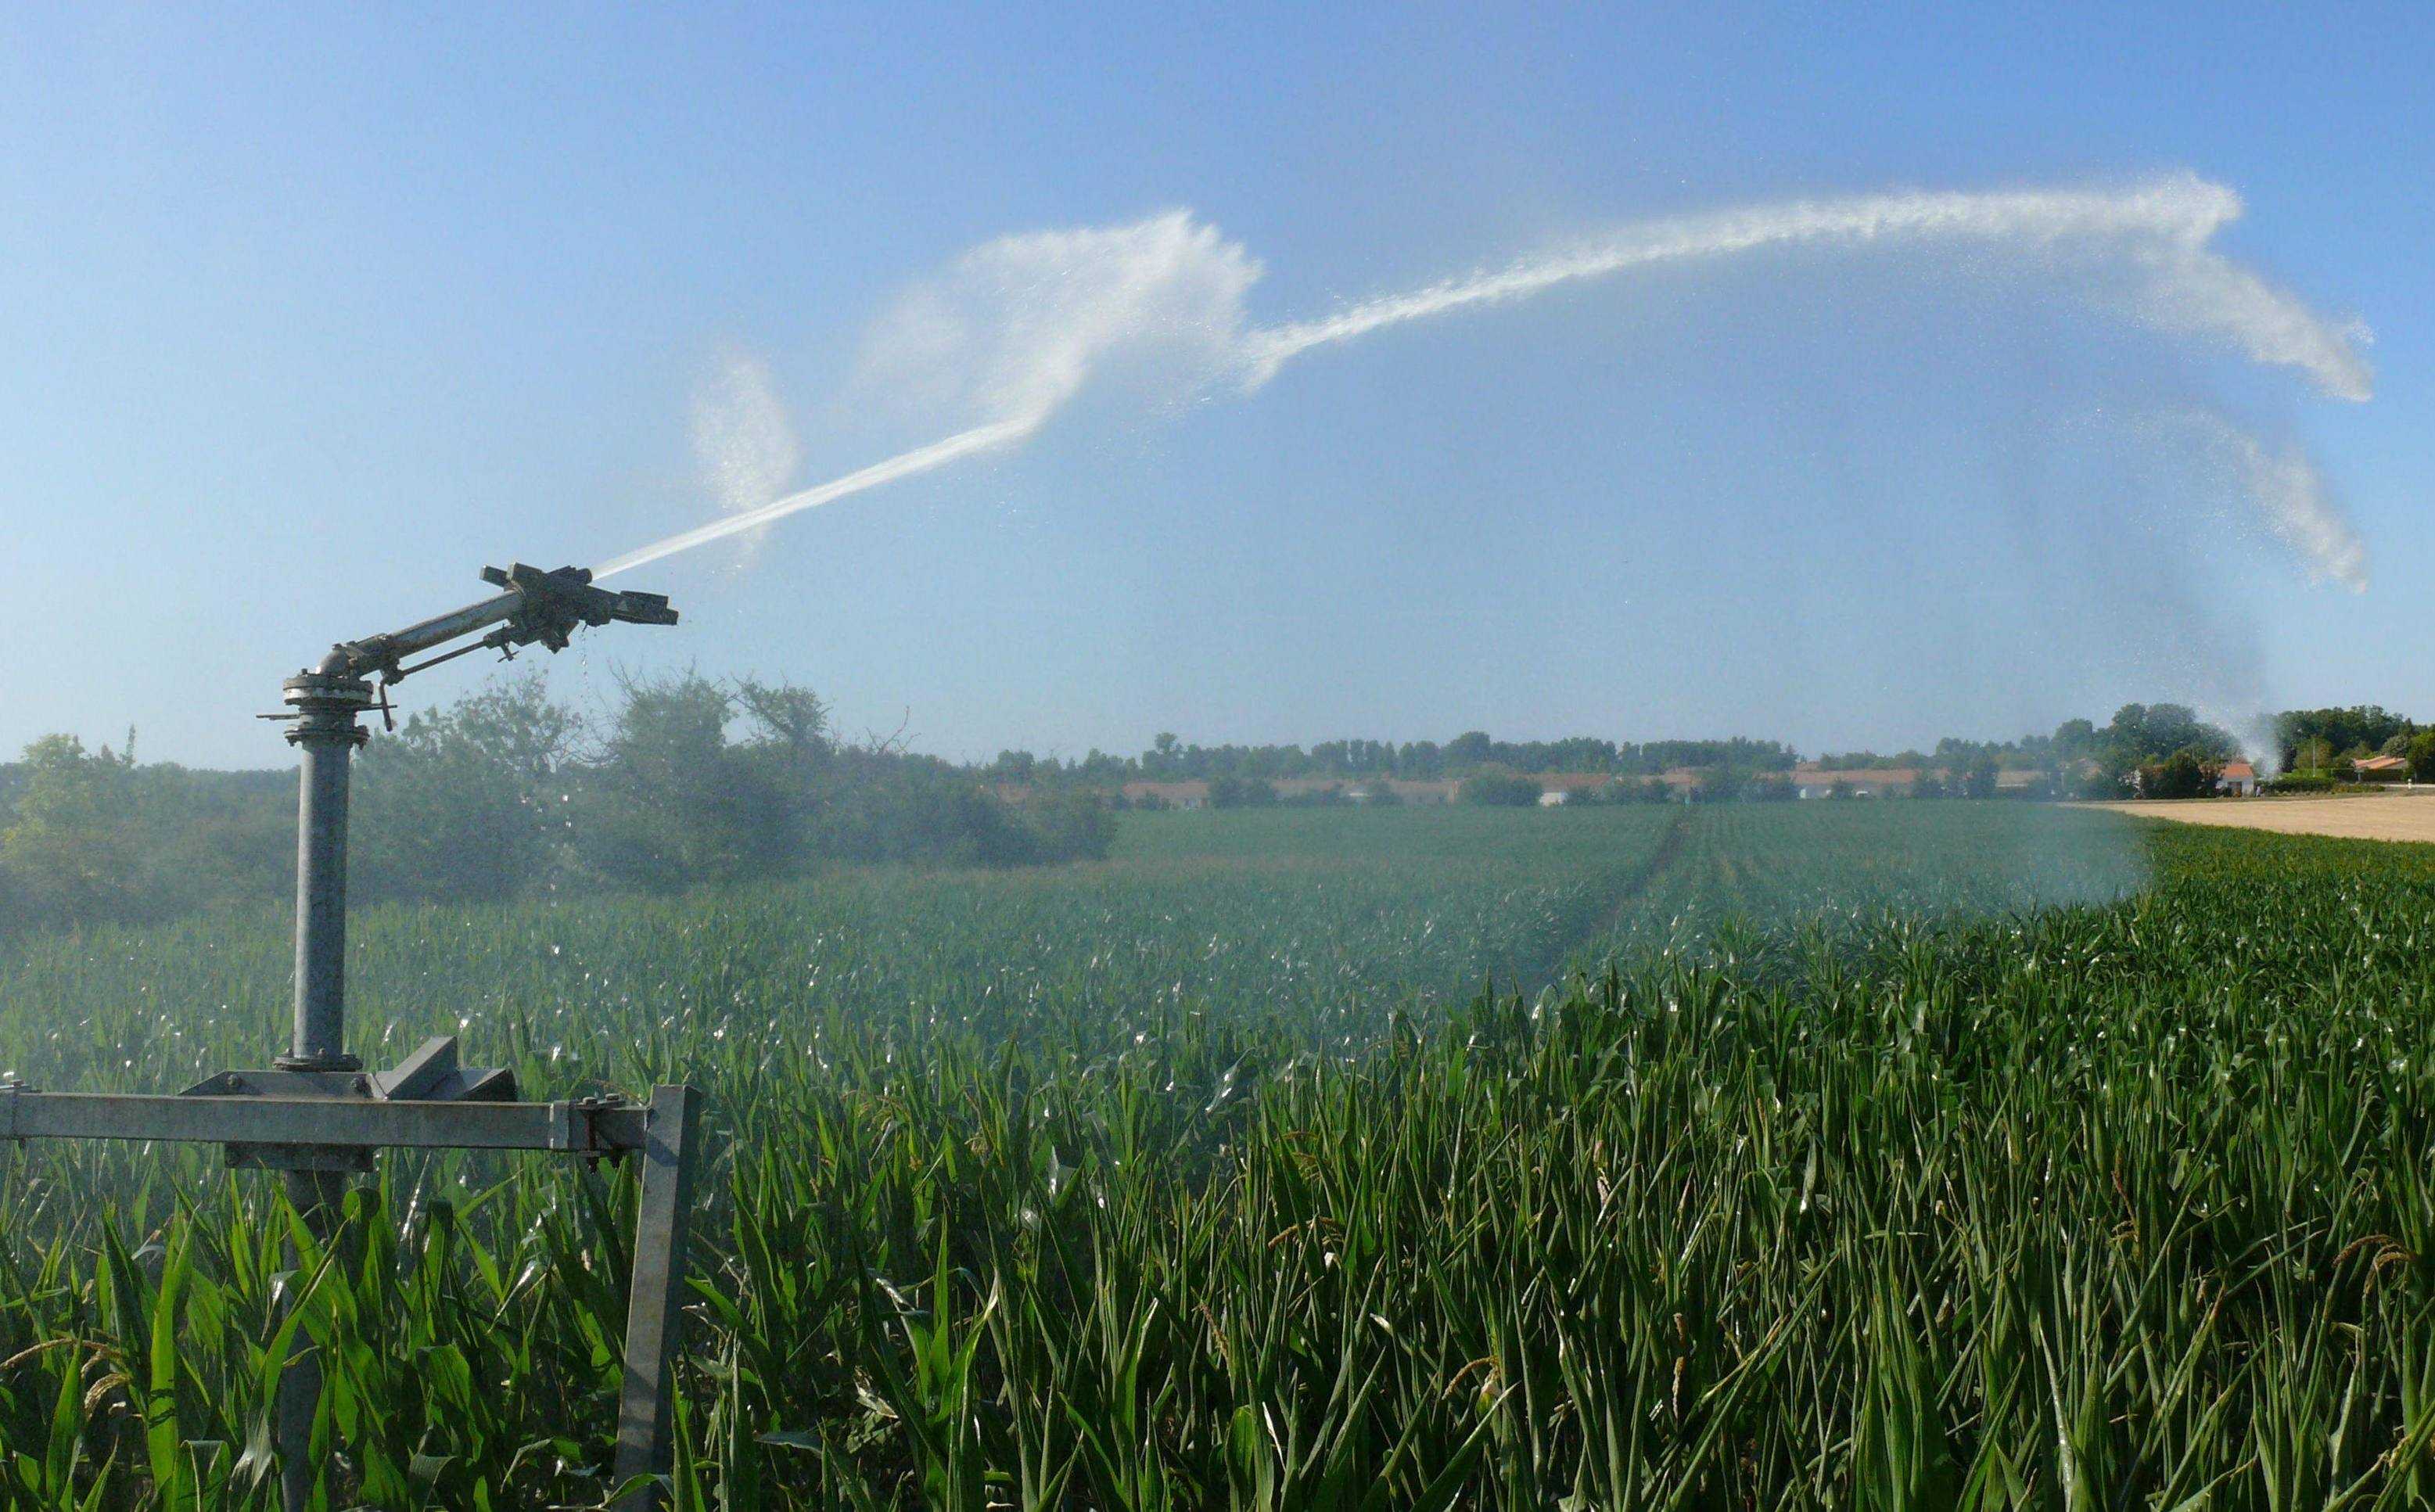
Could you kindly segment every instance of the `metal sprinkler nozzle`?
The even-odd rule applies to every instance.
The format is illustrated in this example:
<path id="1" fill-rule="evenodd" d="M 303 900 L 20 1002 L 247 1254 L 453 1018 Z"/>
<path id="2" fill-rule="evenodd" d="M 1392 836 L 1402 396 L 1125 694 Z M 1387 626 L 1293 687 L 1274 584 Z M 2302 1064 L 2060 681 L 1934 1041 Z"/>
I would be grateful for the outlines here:
<path id="1" fill-rule="evenodd" d="M 569 567 L 549 572 L 518 563 L 506 570 L 484 568 L 482 577 L 504 593 L 399 630 L 335 645 L 319 665 L 285 680 L 282 692 L 293 724 L 287 738 L 301 749 L 299 856 L 293 1043 L 279 1063 L 285 1070 L 359 1071 L 361 1062 L 344 1050 L 344 952 L 350 758 L 370 737 L 358 721 L 370 710 L 387 711 L 386 689 L 415 673 L 487 647 L 511 655 L 513 647 L 539 643 L 554 652 L 565 648 L 576 629 L 617 622 L 672 627 L 680 619 L 665 595 L 595 588 L 590 570 Z M 408 665 L 406 659 L 471 636 L 479 638 Z M 374 674 L 382 696 L 375 704 Z"/>

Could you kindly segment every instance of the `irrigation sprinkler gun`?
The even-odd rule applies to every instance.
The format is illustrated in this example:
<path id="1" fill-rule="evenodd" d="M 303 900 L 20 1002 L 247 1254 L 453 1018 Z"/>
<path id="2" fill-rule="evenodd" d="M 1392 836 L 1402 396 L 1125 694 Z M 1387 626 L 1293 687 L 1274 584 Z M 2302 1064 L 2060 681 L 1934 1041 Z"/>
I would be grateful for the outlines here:
<path id="1" fill-rule="evenodd" d="M 318 665 L 283 683 L 288 739 L 301 752 L 293 1039 L 269 1071 L 223 1071 L 173 1097 L 51 1092 L 0 1081 L 0 1139 L 95 1138 L 223 1143 L 232 1167 L 284 1172 L 291 1201 L 321 1241 L 333 1236 L 347 1177 L 371 1170 L 378 1147 L 559 1151 L 591 1159 L 640 1157 L 640 1189 L 613 1474 L 616 1485 L 643 1484 L 620 1507 L 656 1506 L 659 1476 L 669 1470 L 671 1367 L 676 1350 L 699 1096 L 689 1085 L 659 1085 L 647 1105 L 613 1097 L 524 1103 L 510 1070 L 460 1067 L 453 1037 L 429 1039 L 394 1070 L 368 1074 L 346 1046 L 344 972 L 347 837 L 352 755 L 369 740 L 364 715 L 391 713 L 387 690 L 409 676 L 478 650 L 563 649 L 578 628 L 618 623 L 674 626 L 679 617 L 663 595 L 599 589 L 582 568 L 544 571 L 522 565 L 482 572 L 497 594 L 397 631 L 336 644 Z M 285 1507 L 299 1512 L 310 1503 L 319 1476 L 312 1438 L 320 1387 L 319 1360 L 302 1332 L 280 1385 L 277 1435 Z"/>

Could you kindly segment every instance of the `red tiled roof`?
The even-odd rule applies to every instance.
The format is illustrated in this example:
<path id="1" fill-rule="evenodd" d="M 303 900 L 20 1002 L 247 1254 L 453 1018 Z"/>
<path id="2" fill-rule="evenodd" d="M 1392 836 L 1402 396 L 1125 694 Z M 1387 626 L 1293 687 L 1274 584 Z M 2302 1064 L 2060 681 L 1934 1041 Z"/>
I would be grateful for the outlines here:
<path id="1" fill-rule="evenodd" d="M 1853 786 L 1909 786 L 1915 784 L 1919 775 L 1918 769 L 1907 767 L 1839 769 L 1804 765 L 1795 768 L 1791 775 L 1796 782 L 1805 785 L 1831 785 L 1839 781 Z"/>

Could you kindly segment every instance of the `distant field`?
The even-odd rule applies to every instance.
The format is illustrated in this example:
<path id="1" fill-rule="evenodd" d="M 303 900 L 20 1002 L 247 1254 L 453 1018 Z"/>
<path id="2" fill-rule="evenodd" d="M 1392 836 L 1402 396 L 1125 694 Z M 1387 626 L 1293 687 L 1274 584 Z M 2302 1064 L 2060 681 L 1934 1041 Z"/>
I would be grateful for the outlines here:
<path id="1" fill-rule="evenodd" d="M 2435 850 L 2139 824 L 2092 810 L 1952 801 L 1553 811 L 1289 811 L 1131 816 L 1108 863 L 1002 873 L 855 869 L 756 890 L 365 912 L 351 943 L 359 1046 L 376 1064 L 443 1027 L 542 1096 L 684 1073 L 712 1093 L 713 1147 L 684 1376 L 682 1506 L 957 1508 L 2397 1506 L 2435 1497 Z M 329 1355 L 331 1506 L 598 1506 L 613 1403 L 630 1178 L 547 1161 L 390 1158 L 354 1211 L 375 1241 L 310 1295 L 307 1330 L 368 1342 Z M 273 1190 L 195 1152 L 41 1146 L 0 1154 L 0 1506 L 268 1507 L 257 1457 L 272 1383 L 259 1346 L 285 1269 Z M 170 1087 L 268 1049 L 285 999 L 285 919 L 267 910 L 0 944 L 0 1062 L 51 1087 Z"/>
<path id="2" fill-rule="evenodd" d="M 2182 823 L 2255 830 L 2277 833 L 2323 835 L 2357 839 L 2435 842 L 2435 793 L 2420 794 L 2382 794 L 2331 798 L 2278 798 L 2175 801 L 2133 801 L 2094 805 L 2113 812 L 2167 819 Z"/>

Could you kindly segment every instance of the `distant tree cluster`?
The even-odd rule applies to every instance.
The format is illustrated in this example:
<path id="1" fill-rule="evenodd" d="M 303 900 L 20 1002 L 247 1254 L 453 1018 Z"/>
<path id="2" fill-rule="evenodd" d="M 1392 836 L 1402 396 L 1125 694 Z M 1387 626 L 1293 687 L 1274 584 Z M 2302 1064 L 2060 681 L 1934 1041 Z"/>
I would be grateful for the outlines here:
<path id="1" fill-rule="evenodd" d="M 137 765 L 131 733 L 124 747 L 90 750 L 74 735 L 45 735 L 26 747 L 23 761 L 0 772 L 0 935 L 22 925 L 153 917 L 186 911 L 219 896 L 266 893 L 294 870 L 294 781 L 289 774 L 195 772 L 171 765 Z"/>
<path id="2" fill-rule="evenodd" d="M 2397 756 L 2407 761 L 2406 774 L 2415 782 L 2435 782 L 2435 730 L 2373 704 L 2348 707 L 2287 712 L 2275 717 L 2274 731 L 2282 770 L 2302 779 L 2344 780 L 2356 774 L 2357 762 L 2378 756 Z"/>
<path id="3" fill-rule="evenodd" d="M 1517 804 L 1529 777 L 1558 772 L 1609 777 L 1606 786 L 1570 791 L 1566 805 L 1679 799 L 1706 802 L 1781 800 L 1799 796 L 1790 775 L 1800 754 L 1785 742 L 1742 738 L 1628 743 L 1583 737 L 1540 742 L 1506 742 L 1476 730 L 1443 743 L 1347 739 L 1304 746 L 1199 746 L 1164 732 L 1137 758 L 1096 752 L 1069 764 L 1022 751 L 1002 751 L 989 772 L 1001 781 L 1106 789 L 1132 781 L 1207 781 L 1213 808 L 1327 800 L 1325 794 L 1279 800 L 1271 784 L 1284 780 L 1456 780 L 1462 802 Z M 1912 797 L 1990 799 L 2003 791 L 2034 798 L 2116 798 L 2138 792 L 2209 791 L 2223 765 L 2240 752 L 2238 741 L 2183 704 L 2124 704 L 2103 727 L 2084 718 L 2065 721 L 2051 733 L 2001 742 L 1943 738 L 1932 750 L 1854 751 L 1822 755 L 1817 765 L 1832 770 L 1909 770 Z M 1655 781 L 1661 773 L 1686 769 L 1698 775 L 1684 791 Z M 2004 771 L 2032 773 L 2027 782 L 1999 783 Z"/>
<path id="4" fill-rule="evenodd" d="M 1182 781 L 1390 778 L 1408 781 L 1459 780 L 1485 771 L 1540 775 L 1554 772 L 1650 777 L 1673 767 L 1731 765 L 1743 770 L 1788 771 L 1799 759 L 1794 749 L 1779 742 L 1743 738 L 1623 743 L 1584 736 L 1547 741 L 1508 742 L 1473 730 L 1443 743 L 1343 739 L 1310 745 L 1194 745 L 1166 731 L 1136 758 L 1094 751 L 1069 764 L 1018 750 L 1002 751 L 989 770 L 1001 781 L 1064 781 L 1083 784 L 1148 781 Z"/>
<path id="5" fill-rule="evenodd" d="M 1460 800 L 1493 807 L 1535 805 L 1548 772 L 1608 777 L 1567 793 L 1567 805 L 1789 800 L 1798 753 L 1783 742 L 1745 738 L 1632 743 L 1588 737 L 1509 743 L 1474 730 L 1443 743 L 1343 739 L 1304 746 L 1193 746 L 1167 732 L 1134 758 L 1096 751 L 1069 762 L 1013 749 L 965 766 L 878 744 L 837 741 L 824 704 L 806 688 L 688 675 L 627 684 L 613 712 L 595 720 L 549 700 L 537 680 L 495 684 L 373 742 L 359 758 L 352 882 L 365 899 L 460 901 L 502 898 L 542 887 L 651 890 L 794 874 L 835 861 L 1016 866 L 1105 855 L 1122 784 L 1136 780 L 1206 782 L 1212 808 L 1350 803 L 1356 783 L 1372 807 L 1395 800 L 1380 778 L 1458 782 Z M 131 731 L 124 747 L 90 749 L 73 735 L 43 736 L 0 771 L 0 928 L 161 918 L 220 901 L 285 898 L 292 884 L 295 787 L 291 771 L 208 772 L 135 762 Z M 2001 789 L 2032 797 L 2193 796 L 2210 792 L 2239 742 L 2184 705 L 2132 703 L 2101 726 L 2081 718 L 2012 741 L 1941 740 L 1933 751 L 1829 753 L 1819 764 L 1833 770 L 1912 769 L 1915 797 L 1994 798 L 2002 771 L 2034 773 Z M 2402 756 L 2414 779 L 2435 782 L 2435 730 L 2375 706 L 2286 712 L 2272 723 L 2283 769 L 2328 785 L 2370 755 Z M 1277 783 L 1291 778 L 1329 783 L 1281 797 Z M 1657 778 L 1686 767 L 1698 778 L 1681 789 Z"/>
<path id="6" fill-rule="evenodd" d="M 1465 779 L 1459 789 L 1459 799 L 1468 804 L 1495 807 L 1530 807 L 1539 804 L 1542 795 L 1541 785 L 1528 777 L 1510 773 L 1487 772 Z"/>
<path id="7" fill-rule="evenodd" d="M 1115 817 L 1087 793 L 1047 793 L 1019 807 L 1005 802 L 974 770 L 890 747 L 834 740 L 821 701 L 801 687 L 686 676 L 629 683 L 614 712 L 596 725 L 546 696 L 537 679 L 495 685 L 440 712 L 417 713 L 357 758 L 350 885 L 360 899 L 458 901 L 504 898 L 542 887 L 670 891 L 700 884 L 795 875 L 837 860 L 1009 867 L 1105 855 Z M 130 750 L 88 750 L 74 736 L 38 739 L 0 787 L 0 929 L 161 918 L 221 900 L 280 899 L 293 889 L 295 788 L 292 773 L 193 773 L 175 766 L 138 766 Z"/>
<path id="8" fill-rule="evenodd" d="M 2193 796 L 2211 790 L 2221 766 L 2240 754 L 2240 742 L 2182 704 L 2123 705 L 2103 727 L 2083 718 L 2065 720 L 2049 735 L 2028 735 L 2010 741 L 1941 740 L 1933 751 L 1907 750 L 1889 755 L 1864 750 L 1822 756 L 1820 765 L 1835 770 L 1911 769 L 1918 772 L 1913 797 L 1995 797 L 2001 771 L 2035 773 L 2024 792 L 2036 797 L 2110 799 L 2139 792 L 2148 796 Z"/>

